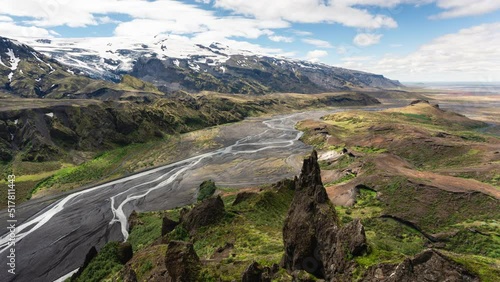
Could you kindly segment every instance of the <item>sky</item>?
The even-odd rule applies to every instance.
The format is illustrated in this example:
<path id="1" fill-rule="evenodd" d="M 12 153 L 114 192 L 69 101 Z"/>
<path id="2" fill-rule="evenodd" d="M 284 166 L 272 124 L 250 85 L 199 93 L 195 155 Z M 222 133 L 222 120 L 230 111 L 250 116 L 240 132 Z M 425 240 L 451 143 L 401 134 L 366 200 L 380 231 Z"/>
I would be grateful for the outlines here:
<path id="1" fill-rule="evenodd" d="M 231 46 L 336 66 L 382 74 L 387 77 L 405 82 L 452 81 L 500 82 L 500 0 L 177 0 L 0 0 L 0 36 L 19 38 L 76 38 L 99 37 L 130 37 L 136 40 L 162 34 L 181 36 L 198 43 L 220 42 Z"/>

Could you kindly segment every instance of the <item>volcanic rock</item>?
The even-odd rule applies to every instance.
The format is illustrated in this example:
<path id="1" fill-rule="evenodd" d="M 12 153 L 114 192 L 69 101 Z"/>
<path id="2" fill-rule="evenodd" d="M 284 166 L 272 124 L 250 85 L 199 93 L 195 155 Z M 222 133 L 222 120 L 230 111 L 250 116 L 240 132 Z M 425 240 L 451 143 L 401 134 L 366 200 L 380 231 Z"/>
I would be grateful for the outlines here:
<path id="1" fill-rule="evenodd" d="M 245 271 L 242 276 L 242 282 L 267 282 L 272 280 L 268 277 L 267 277 L 263 279 L 264 271 L 265 271 L 257 262 L 253 262 Z"/>
<path id="2" fill-rule="evenodd" d="M 191 210 L 182 216 L 182 220 L 181 221 L 184 226 L 190 233 L 190 234 L 194 234 L 199 227 L 206 226 L 217 222 L 224 216 L 225 212 L 224 204 L 220 196 L 216 196 L 205 200 L 196 206 Z"/>
<path id="3" fill-rule="evenodd" d="M 175 229 L 175 227 L 180 223 L 175 221 L 174 221 L 169 218 L 166 216 L 164 216 L 162 220 L 162 226 L 161 235 L 163 236 L 169 233 Z"/>
<path id="4" fill-rule="evenodd" d="M 188 282 L 197 281 L 201 267 L 199 258 L 193 248 L 193 244 L 191 243 L 179 241 L 171 241 L 168 245 L 168 247 L 165 258 L 165 263 L 167 271 L 166 276 L 166 282 Z"/>
<path id="5" fill-rule="evenodd" d="M 363 227 L 359 221 L 352 222 L 340 229 L 339 221 L 334 207 L 329 200 L 321 180 L 321 173 L 317 158 L 317 154 L 314 150 L 312 155 L 304 161 L 301 174 L 295 185 L 296 191 L 287 215 L 283 230 L 283 237 L 285 248 L 285 253 L 281 265 L 291 273 L 297 270 L 303 270 L 319 278 L 323 278 L 329 281 L 349 280 L 350 274 L 354 267 L 354 262 L 347 259 L 353 255 L 362 254 L 366 248 L 366 240 Z"/>

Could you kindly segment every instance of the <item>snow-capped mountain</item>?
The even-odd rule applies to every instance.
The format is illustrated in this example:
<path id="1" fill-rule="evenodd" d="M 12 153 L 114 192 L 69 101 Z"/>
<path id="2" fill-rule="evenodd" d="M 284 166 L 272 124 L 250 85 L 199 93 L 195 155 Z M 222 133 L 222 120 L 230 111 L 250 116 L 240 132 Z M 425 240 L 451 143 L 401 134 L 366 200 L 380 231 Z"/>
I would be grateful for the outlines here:
<path id="1" fill-rule="evenodd" d="M 60 92 L 71 93 L 82 89 L 92 80 L 83 76 L 76 75 L 79 71 L 68 66 L 62 65 L 56 61 L 36 51 L 29 46 L 18 41 L 6 38 L 0 37 L 0 89 L 7 93 L 23 97 L 44 97 L 50 93 L 54 93 L 63 94 Z M 70 85 L 75 88 L 70 90 Z M 78 80 L 81 83 L 74 83 Z"/>
<path id="2" fill-rule="evenodd" d="M 18 41 L 6 38 L 0 37 L 0 96 L 5 97 L 44 98 L 87 98 L 110 99 L 119 99 L 125 96 L 143 97 L 163 94 L 154 86 L 139 80 L 128 75 L 124 75 L 119 83 L 114 83 L 102 80 L 90 78 L 82 73 L 79 69 L 63 64 L 40 53 L 29 46 Z"/>
<path id="3" fill-rule="evenodd" d="M 194 43 L 184 38 L 164 36 L 157 36 L 139 41 L 129 38 L 116 38 L 52 39 L 22 40 L 27 44 L 42 53 L 64 64 L 81 71 L 94 78 L 119 81 L 123 74 L 129 74 L 158 86 L 163 91 L 185 90 L 193 92 L 207 90 L 230 93 L 246 93 L 259 94 L 277 92 L 317 93 L 322 92 L 366 88 L 397 88 L 402 86 L 399 82 L 387 79 L 381 75 L 377 75 L 298 60 L 294 60 L 274 55 L 268 55 L 234 48 L 218 43 L 204 45 Z"/>
<path id="4" fill-rule="evenodd" d="M 183 59 L 190 59 L 192 68 L 196 72 L 198 63 L 207 63 L 213 66 L 221 65 L 229 59 L 231 55 L 256 55 L 249 51 L 232 49 L 219 43 L 214 43 L 208 46 L 193 43 L 183 38 L 171 38 L 163 36 L 155 36 L 139 43 L 130 38 L 97 38 L 67 39 L 63 38 L 55 39 L 27 39 L 22 41 L 38 51 L 51 57 L 66 65 L 80 69 L 92 77 L 119 80 L 121 74 L 132 72 L 134 66 L 139 58 L 154 58 L 165 60 L 170 58 Z"/>

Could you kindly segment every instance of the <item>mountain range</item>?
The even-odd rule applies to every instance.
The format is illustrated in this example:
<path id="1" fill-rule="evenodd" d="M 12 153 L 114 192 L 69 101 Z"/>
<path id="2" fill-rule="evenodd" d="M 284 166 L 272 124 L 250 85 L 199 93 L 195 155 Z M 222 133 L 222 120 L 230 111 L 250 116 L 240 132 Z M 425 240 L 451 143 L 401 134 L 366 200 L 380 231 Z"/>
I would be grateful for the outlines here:
<path id="1" fill-rule="evenodd" d="M 246 50 L 234 49 L 219 43 L 213 43 L 209 45 L 195 44 L 177 38 L 163 37 L 154 37 L 144 42 L 136 42 L 132 39 L 120 38 L 63 39 L 33 39 L 18 41 L 0 37 L 0 83 L 4 92 L 23 97 L 46 97 L 59 98 L 80 96 L 91 97 L 102 95 L 104 89 L 117 89 L 112 83 L 121 81 L 126 74 L 150 83 L 148 89 L 159 90 L 165 93 L 179 91 L 193 92 L 210 91 L 225 93 L 253 94 L 282 93 L 316 93 L 351 90 L 382 89 L 397 89 L 404 86 L 397 81 L 388 79 L 383 76 L 310 62 L 256 53 Z M 132 87 L 133 90 L 146 90 L 142 87 Z"/>

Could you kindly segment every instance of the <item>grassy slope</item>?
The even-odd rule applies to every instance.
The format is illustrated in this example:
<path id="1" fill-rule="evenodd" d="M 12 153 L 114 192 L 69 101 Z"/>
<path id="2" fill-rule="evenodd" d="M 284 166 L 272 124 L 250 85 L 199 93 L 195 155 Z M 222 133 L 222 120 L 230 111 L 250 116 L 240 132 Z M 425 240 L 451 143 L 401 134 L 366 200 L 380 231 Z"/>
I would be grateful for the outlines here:
<path id="1" fill-rule="evenodd" d="M 280 262 L 283 253 L 282 228 L 287 211 L 293 197 L 293 191 L 288 189 L 277 189 L 270 187 L 262 187 L 264 191 L 253 197 L 235 206 L 231 205 L 235 198 L 235 189 L 220 189 L 226 208 L 226 216 L 217 224 L 201 228 L 191 239 L 179 226 L 169 235 L 172 239 L 194 241 L 194 247 L 203 264 L 200 281 L 237 281 L 241 279 L 241 273 L 255 260 L 262 265 L 271 266 Z M 180 209 L 167 211 L 143 213 L 139 214 L 139 220 L 143 223 L 133 228 L 128 241 L 132 244 L 134 251 L 134 258 L 127 264 L 137 273 L 138 281 L 148 281 L 164 268 L 164 258 L 167 245 L 162 243 L 159 239 L 161 231 L 161 218 L 165 213 L 172 219 L 178 220 Z M 120 278 L 120 269 L 107 267 L 106 271 L 108 279 Z M 278 281 L 291 281 L 291 277 L 281 269 Z M 221 254 L 217 250 L 225 247 L 228 243 L 233 245 Z"/>

